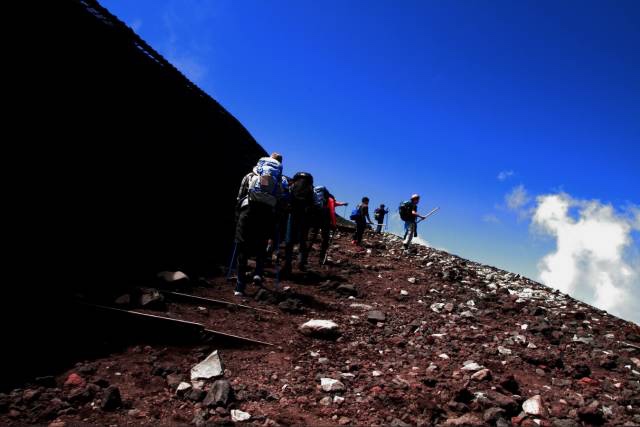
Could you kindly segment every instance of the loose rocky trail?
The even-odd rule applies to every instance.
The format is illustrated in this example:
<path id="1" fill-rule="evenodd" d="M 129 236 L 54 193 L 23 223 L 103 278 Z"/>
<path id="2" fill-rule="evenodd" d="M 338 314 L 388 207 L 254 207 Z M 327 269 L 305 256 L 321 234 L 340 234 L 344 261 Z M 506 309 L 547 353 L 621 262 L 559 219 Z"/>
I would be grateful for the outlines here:
<path id="1" fill-rule="evenodd" d="M 343 234 L 335 238 L 327 267 L 320 267 L 314 257 L 309 270 L 282 281 L 282 293 L 271 292 L 273 280 L 268 278 L 266 291 L 249 287 L 249 297 L 240 302 L 266 311 L 165 302 L 163 316 L 202 323 L 208 328 L 271 342 L 273 346 L 224 348 L 214 342 L 196 347 L 171 347 L 141 344 L 97 360 L 79 362 L 74 368 L 55 377 L 43 378 L 0 397 L 0 424 L 51 423 L 59 426 L 86 423 L 106 425 L 219 424 L 238 422 L 256 425 L 439 425 L 462 426 L 487 425 L 510 426 L 640 425 L 640 328 L 513 273 L 474 263 L 435 249 L 420 247 L 412 256 L 402 256 L 400 240 L 396 236 L 368 234 L 365 252 L 350 245 L 350 236 Z M 233 285 L 220 276 L 207 280 L 208 286 L 194 287 L 188 291 L 203 297 L 232 300 Z M 220 375 L 205 381 L 191 379 L 190 370 L 216 350 L 222 363 Z M 317 330 L 301 331 L 299 326 L 312 319 L 334 321 L 338 328 L 318 339 Z"/>

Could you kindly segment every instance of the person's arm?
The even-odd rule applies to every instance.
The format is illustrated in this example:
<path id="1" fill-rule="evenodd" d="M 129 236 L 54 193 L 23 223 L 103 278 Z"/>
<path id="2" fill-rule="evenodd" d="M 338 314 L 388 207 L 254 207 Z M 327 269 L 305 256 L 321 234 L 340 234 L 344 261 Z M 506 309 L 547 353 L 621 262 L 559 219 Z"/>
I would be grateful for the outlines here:
<path id="1" fill-rule="evenodd" d="M 363 209 L 363 214 L 364 216 L 367 220 L 369 224 L 373 224 L 369 216 L 369 213 L 368 206 L 364 206 Z"/>
<path id="2" fill-rule="evenodd" d="M 414 210 L 413 212 L 412 210 L 412 214 L 416 217 L 418 217 L 422 219 L 425 219 L 426 217 L 419 214 L 418 213 L 418 212 Z"/>
<path id="3" fill-rule="evenodd" d="M 246 196 L 248 192 L 248 185 L 251 174 L 247 174 L 243 179 L 240 186 L 237 198 L 237 202 L 239 202 L 246 197 Z"/>
<path id="4" fill-rule="evenodd" d="M 333 198 L 335 207 L 346 206 L 348 206 L 348 202 L 341 202 L 337 201 L 334 199 Z"/>
<path id="5" fill-rule="evenodd" d="M 331 229 L 336 229 L 337 227 L 337 223 L 336 214 L 335 212 L 336 202 L 334 198 L 330 197 L 328 200 L 328 203 L 330 218 Z"/>

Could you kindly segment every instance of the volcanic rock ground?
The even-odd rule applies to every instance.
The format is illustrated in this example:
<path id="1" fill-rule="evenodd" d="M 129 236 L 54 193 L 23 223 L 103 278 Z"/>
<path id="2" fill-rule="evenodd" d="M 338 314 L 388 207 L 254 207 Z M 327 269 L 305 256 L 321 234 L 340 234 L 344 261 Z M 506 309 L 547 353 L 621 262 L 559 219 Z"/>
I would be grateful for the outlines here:
<path id="1" fill-rule="evenodd" d="M 182 347 L 140 344 L 96 360 L 78 360 L 74 368 L 28 384 L 0 396 L 0 425 L 49 424 L 57 426 L 84 424 L 119 425 L 232 424 L 231 411 L 238 409 L 252 415 L 246 425 L 439 425 L 462 426 L 489 425 L 510 426 L 640 425 L 640 328 L 516 274 L 471 262 L 435 249 L 420 247 L 412 256 L 402 256 L 400 240 L 396 236 L 367 234 L 364 252 L 350 245 L 350 236 L 343 232 L 333 241 L 328 266 L 320 267 L 313 251 L 310 269 L 282 282 L 284 289 L 280 295 L 250 287 L 244 304 L 271 310 L 275 313 L 168 303 L 165 311 L 146 312 L 203 323 L 206 327 L 274 343 L 273 347 L 228 348 L 213 344 Z M 213 386 L 213 381 L 195 385 L 204 391 L 175 390 L 181 382 L 190 383 L 190 369 L 217 349 L 224 365 L 224 381 L 216 383 L 217 397 L 201 401 Z M 310 319 L 332 320 L 340 326 L 340 337 L 320 339 L 301 334 L 298 327 Z M 231 300 L 233 285 L 220 276 L 187 290 L 199 296 Z M 232 388 L 227 404 L 214 401 L 228 392 Z M 266 288 L 273 288 L 273 279 L 267 279 Z"/>

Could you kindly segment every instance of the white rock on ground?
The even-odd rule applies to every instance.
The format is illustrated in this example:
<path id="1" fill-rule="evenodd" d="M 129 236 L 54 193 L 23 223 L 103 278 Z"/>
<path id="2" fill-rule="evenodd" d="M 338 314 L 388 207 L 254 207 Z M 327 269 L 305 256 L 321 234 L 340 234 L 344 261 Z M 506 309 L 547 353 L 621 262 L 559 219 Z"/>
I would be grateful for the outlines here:
<path id="1" fill-rule="evenodd" d="M 330 336 L 339 334 L 339 326 L 334 322 L 330 320 L 312 319 L 303 324 L 299 328 L 300 332 L 305 335 L 312 336 Z"/>
<path id="2" fill-rule="evenodd" d="M 343 383 L 337 380 L 330 378 L 321 378 L 321 385 L 322 389 L 326 392 L 334 392 L 341 391 L 345 390 L 345 387 Z"/>
<path id="3" fill-rule="evenodd" d="M 233 422 L 240 422 L 249 420 L 252 416 L 248 413 L 240 410 L 231 409 L 231 418 Z"/>
<path id="4" fill-rule="evenodd" d="M 181 280 L 189 280 L 188 276 L 184 273 L 180 271 L 173 272 L 169 271 L 164 271 L 157 274 L 157 277 L 167 282 L 173 282 Z"/>
<path id="5" fill-rule="evenodd" d="M 469 361 L 465 362 L 463 367 L 462 370 L 469 371 L 477 371 L 483 368 L 482 366 L 477 363 L 473 361 Z"/>
<path id="6" fill-rule="evenodd" d="M 526 414 L 539 416 L 544 414 L 544 408 L 542 402 L 541 395 L 536 395 L 525 401 L 522 405 L 523 410 Z"/>
<path id="7" fill-rule="evenodd" d="M 188 391 L 192 389 L 192 385 L 189 383 L 185 382 L 181 382 L 178 386 L 176 390 L 176 394 L 179 396 L 181 396 L 185 395 Z"/>
<path id="8" fill-rule="evenodd" d="M 217 350 L 210 354 L 207 358 L 198 364 L 194 366 L 191 370 L 191 380 L 208 379 L 218 377 L 223 375 L 224 371 L 223 363 L 219 355 Z"/>

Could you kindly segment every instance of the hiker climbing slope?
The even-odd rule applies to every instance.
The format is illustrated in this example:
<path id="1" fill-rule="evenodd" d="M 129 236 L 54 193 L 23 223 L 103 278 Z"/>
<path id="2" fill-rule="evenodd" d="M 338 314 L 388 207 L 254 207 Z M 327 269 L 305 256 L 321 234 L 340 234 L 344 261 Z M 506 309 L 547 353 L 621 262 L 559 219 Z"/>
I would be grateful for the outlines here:
<path id="1" fill-rule="evenodd" d="M 385 217 L 389 212 L 389 210 L 385 208 L 385 204 L 381 204 L 378 208 L 375 209 L 374 214 L 374 218 L 377 222 L 376 234 L 377 233 L 381 233 L 384 222 Z"/>
<path id="2" fill-rule="evenodd" d="M 310 240 L 310 244 L 314 241 L 316 236 L 320 231 L 322 240 L 319 258 L 321 264 L 325 258 L 329 244 L 330 238 L 330 231 L 336 229 L 336 223 L 335 208 L 341 206 L 347 206 L 349 203 L 336 201 L 334 196 L 323 186 L 314 186 L 314 201 L 313 228 Z"/>
<path id="3" fill-rule="evenodd" d="M 295 244 L 299 245 L 298 269 L 302 271 L 306 270 L 308 252 L 307 239 L 311 222 L 311 217 L 314 204 L 314 197 L 313 176 L 305 172 L 298 172 L 294 176 L 289 184 L 290 200 L 290 211 L 288 219 L 285 252 L 285 265 L 282 271 L 282 275 L 286 276 L 290 274 L 292 270 L 293 249 Z"/>
<path id="4" fill-rule="evenodd" d="M 410 201 L 402 202 L 399 208 L 399 213 L 402 220 L 404 221 L 405 231 L 403 242 L 404 249 L 408 250 L 410 244 L 413 238 L 417 236 L 417 218 L 425 219 L 426 218 L 418 213 L 418 204 L 420 200 L 420 196 L 417 194 L 412 194 Z"/>
<path id="5" fill-rule="evenodd" d="M 246 278 L 249 256 L 255 256 L 256 263 L 253 281 L 258 286 L 262 285 L 265 254 L 268 240 L 272 237 L 275 226 L 275 209 L 279 199 L 282 195 L 282 156 L 276 152 L 269 157 L 261 158 L 251 172 L 243 178 L 237 198 L 237 219 L 235 236 L 237 259 L 237 282 L 235 292 L 235 296 L 244 296 L 246 285 Z"/>
<path id="6" fill-rule="evenodd" d="M 350 218 L 356 223 L 356 230 L 354 236 L 353 244 L 354 244 L 360 247 L 362 246 L 362 240 L 364 232 L 366 228 L 367 224 L 373 224 L 369 216 L 368 206 L 369 202 L 369 197 L 363 197 L 361 203 L 353 210 Z"/>

